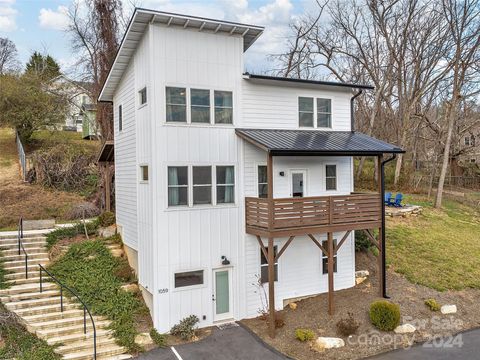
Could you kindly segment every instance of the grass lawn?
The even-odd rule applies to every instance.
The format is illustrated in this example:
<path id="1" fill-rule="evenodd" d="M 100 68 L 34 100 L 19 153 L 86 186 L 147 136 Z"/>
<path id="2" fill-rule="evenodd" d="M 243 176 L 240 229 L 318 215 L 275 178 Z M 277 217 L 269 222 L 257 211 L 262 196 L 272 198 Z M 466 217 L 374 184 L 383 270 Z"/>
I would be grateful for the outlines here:
<path id="1" fill-rule="evenodd" d="M 445 200 L 443 210 L 433 209 L 432 202 L 423 197 L 417 196 L 407 196 L 405 202 L 424 206 L 423 214 L 417 217 L 387 219 L 387 263 L 397 272 L 405 275 L 409 281 L 442 291 L 447 290 L 459 290 L 467 288 L 480 289 L 480 217 L 479 210 L 450 200 Z"/>
<path id="2" fill-rule="evenodd" d="M 86 148 L 96 153 L 99 149 L 100 143 L 98 140 L 86 140 L 82 139 L 82 132 L 64 131 L 55 131 L 41 130 L 33 133 L 33 134 L 28 144 L 26 144 L 27 152 L 30 152 L 40 148 L 49 148 L 55 146 L 59 144 L 69 144 L 73 146 L 78 147 Z"/>

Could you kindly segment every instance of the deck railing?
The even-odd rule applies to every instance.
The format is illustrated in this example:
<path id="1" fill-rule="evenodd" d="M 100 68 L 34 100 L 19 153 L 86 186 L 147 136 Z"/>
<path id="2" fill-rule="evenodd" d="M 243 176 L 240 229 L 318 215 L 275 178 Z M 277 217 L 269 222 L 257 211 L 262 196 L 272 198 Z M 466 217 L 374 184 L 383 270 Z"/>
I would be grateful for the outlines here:
<path id="1" fill-rule="evenodd" d="M 275 231 L 295 228 L 310 227 L 331 226 L 381 221 L 381 208 L 380 195 L 376 193 L 372 194 L 356 194 L 341 196 L 308 197 L 300 198 L 286 198 L 272 199 L 270 204 L 269 199 L 249 197 L 245 198 L 246 220 L 247 227 L 252 227 Z"/>

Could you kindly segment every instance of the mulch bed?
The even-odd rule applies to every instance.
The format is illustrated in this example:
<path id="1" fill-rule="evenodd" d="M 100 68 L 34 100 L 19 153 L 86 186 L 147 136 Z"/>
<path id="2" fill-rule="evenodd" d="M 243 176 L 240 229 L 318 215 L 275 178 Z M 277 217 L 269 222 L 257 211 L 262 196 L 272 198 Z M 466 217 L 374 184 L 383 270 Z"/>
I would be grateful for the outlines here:
<path id="1" fill-rule="evenodd" d="M 295 311 L 287 307 L 282 311 L 286 324 L 277 330 L 275 339 L 269 338 L 266 321 L 258 318 L 241 321 L 269 344 L 283 353 L 295 359 L 305 360 L 309 359 L 358 359 L 397 348 L 404 347 L 414 342 L 421 342 L 434 338 L 451 335 L 462 331 L 480 326 L 480 314 L 478 302 L 480 290 L 472 290 L 439 292 L 429 288 L 411 283 L 390 268 L 387 273 L 387 291 L 391 301 L 400 305 L 403 323 L 413 324 L 417 329 L 416 333 L 405 335 L 398 335 L 393 332 L 380 332 L 371 325 L 368 314 L 369 305 L 378 298 L 376 259 L 372 254 L 357 253 L 356 258 L 357 270 L 369 270 L 370 276 L 368 280 L 352 288 L 335 292 L 335 315 L 328 316 L 327 294 L 323 294 L 297 302 L 298 307 Z M 296 328 L 310 328 L 319 336 L 344 338 L 345 347 L 327 350 L 321 353 L 312 350 L 310 344 L 298 341 L 294 335 Z M 348 312 L 352 313 L 355 319 L 360 325 L 356 334 L 348 338 L 338 335 L 336 325 L 339 320 L 347 317 Z M 443 315 L 439 312 L 433 312 L 425 306 L 424 301 L 433 297 L 441 304 L 456 304 L 458 310 L 456 314 Z"/>

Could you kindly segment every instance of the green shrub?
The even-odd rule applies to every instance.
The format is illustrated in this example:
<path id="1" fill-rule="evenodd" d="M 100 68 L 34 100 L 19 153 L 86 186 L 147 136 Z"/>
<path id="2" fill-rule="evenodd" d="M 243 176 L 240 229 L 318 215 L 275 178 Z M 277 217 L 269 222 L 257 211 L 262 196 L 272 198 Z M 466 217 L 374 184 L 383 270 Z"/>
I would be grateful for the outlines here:
<path id="1" fill-rule="evenodd" d="M 346 337 L 355 334 L 360 325 L 354 318 L 352 313 L 348 312 L 348 316 L 347 318 L 343 318 L 338 321 L 336 325 L 337 329 L 337 332 L 341 335 Z"/>
<path id="2" fill-rule="evenodd" d="M 371 242 L 367 235 L 366 235 L 364 231 L 355 231 L 355 251 L 360 252 L 366 252 L 370 249 L 371 245 Z"/>
<path id="3" fill-rule="evenodd" d="M 439 311 L 441 307 L 440 305 L 435 299 L 431 298 L 426 300 L 425 301 L 425 305 L 432 311 Z"/>
<path id="4" fill-rule="evenodd" d="M 390 302 L 385 300 L 380 300 L 372 303 L 370 307 L 370 311 L 369 313 L 372 324 L 379 329 L 385 331 L 390 331 L 395 329 L 400 323 L 400 309 L 399 305 Z"/>
<path id="5" fill-rule="evenodd" d="M 171 328 L 170 333 L 171 335 L 178 336 L 184 340 L 191 340 L 195 335 L 196 325 L 199 321 L 199 318 L 195 315 L 190 315 L 182 320 Z"/>
<path id="6" fill-rule="evenodd" d="M 70 227 L 62 227 L 55 230 L 49 233 L 46 238 L 47 248 L 50 249 L 59 241 L 66 238 L 71 238 L 76 236 L 80 234 L 85 234 L 84 223 L 79 223 Z M 91 235 L 95 234 L 98 227 L 97 221 L 86 222 L 87 234 Z"/>
<path id="7" fill-rule="evenodd" d="M 303 342 L 312 340 L 315 338 L 315 334 L 313 330 L 309 329 L 304 329 L 300 328 L 295 330 L 295 336 L 298 340 Z"/>
<path id="8" fill-rule="evenodd" d="M 106 211 L 101 214 L 100 214 L 98 218 L 98 222 L 101 227 L 107 227 L 112 225 L 115 224 L 115 214 L 112 212 Z"/>
<path id="9" fill-rule="evenodd" d="M 167 335 L 165 334 L 161 334 L 154 328 L 153 327 L 150 331 L 150 335 L 155 344 L 160 347 L 163 348 L 167 346 Z"/>

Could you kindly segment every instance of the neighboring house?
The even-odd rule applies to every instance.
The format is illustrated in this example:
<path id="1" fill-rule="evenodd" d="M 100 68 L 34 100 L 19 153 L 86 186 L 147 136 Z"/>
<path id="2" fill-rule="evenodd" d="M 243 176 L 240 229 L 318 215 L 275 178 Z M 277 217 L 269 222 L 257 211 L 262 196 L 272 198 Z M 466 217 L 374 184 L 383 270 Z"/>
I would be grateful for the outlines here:
<path id="1" fill-rule="evenodd" d="M 401 153 L 400 148 L 352 131 L 353 90 L 373 88 L 369 86 L 315 81 L 308 81 L 244 74 L 243 54 L 263 32 L 262 27 L 140 9 L 136 9 L 98 100 L 114 103 L 114 137 L 116 218 L 130 261 L 137 271 L 140 285 L 158 330 L 164 332 L 190 314 L 198 315 L 202 327 L 220 322 L 258 316 L 263 306 L 259 282 L 268 295 L 271 308 L 281 309 L 289 300 L 330 291 L 329 311 L 333 313 L 333 291 L 355 286 L 355 260 L 353 230 L 382 229 L 382 192 L 368 194 L 353 194 L 353 155 L 375 156 L 381 162 L 385 153 Z"/>
<path id="2" fill-rule="evenodd" d="M 91 85 L 89 82 L 81 82 L 72 80 L 63 75 L 60 75 L 52 80 L 52 84 L 57 91 L 61 91 L 66 97 L 69 103 L 69 108 L 65 119 L 65 123 L 61 126 L 65 130 L 82 132 L 83 138 L 93 138 L 98 136 L 98 132 L 95 121 L 96 103 L 90 96 L 88 89 Z"/>
<path id="3" fill-rule="evenodd" d="M 478 126 L 473 128 L 467 133 L 462 136 L 458 145 L 458 146 L 462 153 L 459 157 L 459 160 L 465 164 L 470 163 L 475 163 L 480 164 L 480 127 Z"/>

